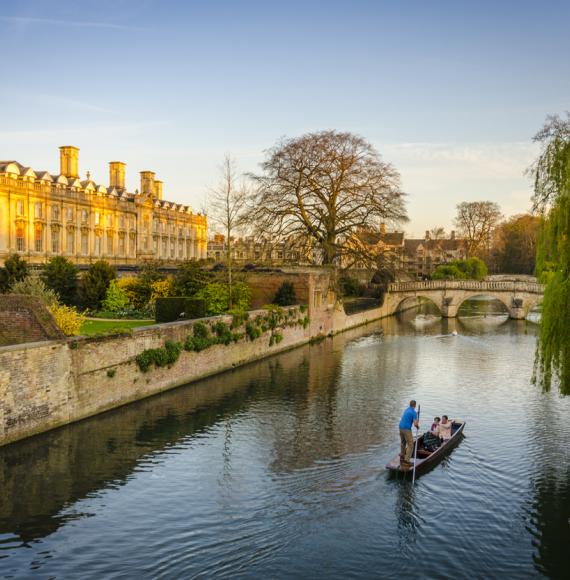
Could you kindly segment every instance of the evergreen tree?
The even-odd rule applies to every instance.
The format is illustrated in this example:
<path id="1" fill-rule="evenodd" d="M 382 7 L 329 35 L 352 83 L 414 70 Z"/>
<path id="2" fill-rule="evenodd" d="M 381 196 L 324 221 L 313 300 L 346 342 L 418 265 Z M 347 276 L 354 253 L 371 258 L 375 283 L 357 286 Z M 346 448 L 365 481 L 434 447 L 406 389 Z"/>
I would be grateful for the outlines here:
<path id="1" fill-rule="evenodd" d="M 102 301 L 105 299 L 107 291 L 111 281 L 116 278 L 116 271 L 107 261 L 101 260 L 92 264 L 82 278 L 80 284 L 80 300 L 83 307 L 93 310 L 100 309 Z"/>
<path id="2" fill-rule="evenodd" d="M 210 282 L 212 277 L 211 273 L 201 267 L 199 263 L 195 260 L 189 260 L 182 264 L 177 270 L 174 281 L 175 289 L 177 295 L 191 297 L 204 288 Z"/>
<path id="3" fill-rule="evenodd" d="M 57 293 L 61 301 L 67 305 L 73 305 L 77 303 L 78 270 L 76 266 L 66 258 L 61 256 L 57 256 L 50 259 L 42 274 L 42 278 L 45 284 Z"/>
<path id="4" fill-rule="evenodd" d="M 28 265 L 26 261 L 21 258 L 18 254 L 11 254 L 5 261 L 4 267 L 0 269 L 0 292 L 8 292 L 14 283 L 24 280 L 28 274 Z"/>

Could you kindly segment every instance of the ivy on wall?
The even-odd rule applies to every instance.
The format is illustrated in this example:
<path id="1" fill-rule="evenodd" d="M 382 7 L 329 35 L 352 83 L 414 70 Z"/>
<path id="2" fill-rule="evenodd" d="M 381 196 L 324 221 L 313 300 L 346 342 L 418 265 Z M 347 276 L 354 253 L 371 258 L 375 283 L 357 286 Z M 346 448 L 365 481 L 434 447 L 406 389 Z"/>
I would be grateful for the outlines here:
<path id="1" fill-rule="evenodd" d="M 266 332 L 271 331 L 269 339 L 269 346 L 280 343 L 284 338 L 283 333 L 279 331 L 286 327 L 302 326 L 305 330 L 310 322 L 306 314 L 303 318 L 299 315 L 306 311 L 306 307 L 284 309 L 278 306 L 270 305 L 265 314 L 260 314 L 251 320 L 248 312 L 238 312 L 233 314 L 231 325 L 220 319 L 210 324 L 200 321 L 195 323 L 192 328 L 192 333 L 187 336 L 183 342 L 166 341 L 163 347 L 147 349 L 138 354 L 135 359 L 137 365 L 141 372 L 148 372 L 153 367 L 170 367 L 176 363 L 182 351 L 193 352 L 200 352 L 214 345 L 229 345 L 238 342 L 243 339 L 251 341 L 257 340 Z M 243 332 L 235 331 L 242 326 Z"/>

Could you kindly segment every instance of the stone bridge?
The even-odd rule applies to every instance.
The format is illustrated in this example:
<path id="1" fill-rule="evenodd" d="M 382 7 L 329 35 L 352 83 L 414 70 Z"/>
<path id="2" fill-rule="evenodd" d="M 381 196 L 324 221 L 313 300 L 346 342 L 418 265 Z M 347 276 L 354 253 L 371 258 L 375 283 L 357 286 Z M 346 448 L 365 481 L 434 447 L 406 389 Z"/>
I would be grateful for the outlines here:
<path id="1" fill-rule="evenodd" d="M 474 297 L 483 295 L 492 297 L 503 303 L 512 319 L 524 319 L 535 305 L 541 301 L 544 293 L 544 286 L 535 282 L 523 281 L 491 281 L 457 280 L 451 281 L 436 281 L 398 282 L 390 284 L 385 299 L 385 304 L 390 314 L 394 314 L 402 309 L 403 302 L 410 299 L 424 298 L 436 303 L 444 318 L 455 318 L 461 305 L 464 301 Z"/>

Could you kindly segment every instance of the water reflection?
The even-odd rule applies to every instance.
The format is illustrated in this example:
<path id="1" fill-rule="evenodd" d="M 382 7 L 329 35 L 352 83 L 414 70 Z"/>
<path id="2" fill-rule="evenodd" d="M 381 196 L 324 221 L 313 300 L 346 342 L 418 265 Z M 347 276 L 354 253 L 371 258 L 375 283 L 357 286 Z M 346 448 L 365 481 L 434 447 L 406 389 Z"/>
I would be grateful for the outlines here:
<path id="1" fill-rule="evenodd" d="M 527 577 L 540 574 L 554 578 L 564 570 L 570 508 L 568 441 L 570 401 L 530 386 L 535 326 L 524 321 L 505 321 L 502 314 L 475 307 L 459 319 L 436 318 L 429 305 L 305 348 L 298 349 L 0 450 L 0 576 L 72 577 L 80 569 L 82 578 L 147 577 L 309 577 L 324 573 L 330 576 L 399 577 L 414 560 L 419 576 L 468 569 L 473 576 Z M 398 449 L 396 424 L 407 399 L 417 397 L 427 420 L 444 413 L 468 420 L 466 438 L 444 462 L 415 484 L 385 478 L 384 464 Z"/>

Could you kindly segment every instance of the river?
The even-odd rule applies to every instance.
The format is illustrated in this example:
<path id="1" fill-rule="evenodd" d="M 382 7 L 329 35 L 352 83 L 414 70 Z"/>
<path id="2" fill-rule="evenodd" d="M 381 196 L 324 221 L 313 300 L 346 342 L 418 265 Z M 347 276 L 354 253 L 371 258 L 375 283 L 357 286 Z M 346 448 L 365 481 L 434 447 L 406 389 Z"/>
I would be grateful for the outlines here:
<path id="1" fill-rule="evenodd" d="M 537 327 L 529 321 L 510 321 L 491 303 L 471 302 L 458 320 L 441 320 L 425 307 L 312 344 L 4 448 L 0 450 L 0 578 L 265 578 L 468 578 L 566 578 L 570 540 L 570 399 L 531 385 Z M 465 436 L 453 453 L 414 484 L 388 477 L 384 465 L 398 450 L 397 422 L 410 397 L 419 400 L 425 428 L 435 414 L 466 419 Z"/>

